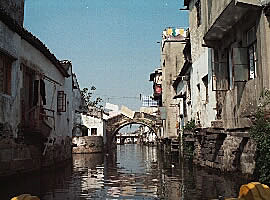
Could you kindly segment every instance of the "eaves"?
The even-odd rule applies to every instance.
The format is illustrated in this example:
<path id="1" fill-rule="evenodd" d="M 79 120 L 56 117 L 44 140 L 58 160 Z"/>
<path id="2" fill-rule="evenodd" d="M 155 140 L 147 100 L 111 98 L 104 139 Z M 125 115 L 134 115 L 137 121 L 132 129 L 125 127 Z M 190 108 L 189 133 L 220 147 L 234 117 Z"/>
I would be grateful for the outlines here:
<path id="1" fill-rule="evenodd" d="M 67 71 L 63 68 L 60 62 L 55 56 L 55 55 L 51 53 L 49 49 L 46 47 L 44 43 L 43 43 L 36 37 L 30 32 L 25 29 L 21 26 L 14 20 L 1 8 L 0 9 L 0 18 L 3 23 L 6 24 L 9 28 L 10 29 L 18 34 L 23 39 L 30 43 L 32 45 L 42 53 L 46 58 L 50 60 L 50 61 L 60 72 L 64 77 L 68 77 L 70 76 Z"/>

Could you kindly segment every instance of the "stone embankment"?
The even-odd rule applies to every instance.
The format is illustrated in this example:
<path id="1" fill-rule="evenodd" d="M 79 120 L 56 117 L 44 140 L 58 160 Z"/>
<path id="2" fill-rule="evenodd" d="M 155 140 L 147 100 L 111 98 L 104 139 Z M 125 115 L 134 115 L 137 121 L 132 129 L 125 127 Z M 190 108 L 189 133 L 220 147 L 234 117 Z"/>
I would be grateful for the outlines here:
<path id="1" fill-rule="evenodd" d="M 65 161 L 71 159 L 72 154 L 71 139 L 68 137 L 64 139 L 58 144 L 55 144 L 47 147 L 46 152 L 44 152 L 44 146 L 29 144 L 20 143 L 16 143 L 14 139 L 10 138 L 4 138 L 0 139 L 0 177 L 4 177 L 26 173 L 28 172 L 35 171 L 45 168 L 52 167 Z"/>
<path id="2" fill-rule="evenodd" d="M 237 171 L 245 174 L 252 175 L 255 168 L 255 158 L 256 144 L 249 138 L 249 134 L 245 132 L 221 132 L 210 130 L 204 130 L 199 133 L 195 134 L 194 151 L 194 156 L 193 160 L 195 163 L 200 165 L 218 169 L 225 172 L 233 172 Z"/>
<path id="3" fill-rule="evenodd" d="M 72 142 L 73 143 L 73 147 L 72 152 L 75 153 L 99 153 L 103 152 L 103 137 L 101 136 L 81 136 L 79 137 L 73 137 Z"/>

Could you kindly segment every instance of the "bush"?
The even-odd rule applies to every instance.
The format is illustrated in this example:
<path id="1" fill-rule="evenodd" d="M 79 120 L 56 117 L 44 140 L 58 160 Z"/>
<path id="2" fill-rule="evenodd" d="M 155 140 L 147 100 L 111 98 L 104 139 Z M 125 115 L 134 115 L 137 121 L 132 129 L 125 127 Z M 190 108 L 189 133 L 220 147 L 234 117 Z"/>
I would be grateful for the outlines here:
<path id="1" fill-rule="evenodd" d="M 260 103 L 257 109 L 257 111 L 255 115 L 255 120 L 253 125 L 251 128 L 250 133 L 251 137 L 256 143 L 257 144 L 255 160 L 256 161 L 256 165 L 254 174 L 258 177 L 260 182 L 267 184 L 269 184 L 270 182 L 270 120 L 267 116 L 267 113 L 269 113 L 269 108 L 266 108 L 269 106 L 270 102 L 270 92 L 269 90 L 265 90 L 262 95 L 260 99 Z"/>
<path id="2" fill-rule="evenodd" d="M 184 127 L 184 131 L 194 131 L 195 127 L 196 127 L 195 120 L 192 120 L 191 118 L 191 120 L 187 122 L 187 123 Z"/>

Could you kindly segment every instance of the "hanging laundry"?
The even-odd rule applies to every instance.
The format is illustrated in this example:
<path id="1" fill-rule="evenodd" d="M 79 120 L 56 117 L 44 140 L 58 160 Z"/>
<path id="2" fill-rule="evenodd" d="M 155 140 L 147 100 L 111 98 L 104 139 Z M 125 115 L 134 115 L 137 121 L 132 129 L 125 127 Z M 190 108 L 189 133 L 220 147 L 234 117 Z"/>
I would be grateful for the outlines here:
<path id="1" fill-rule="evenodd" d="M 180 29 L 177 29 L 175 30 L 176 36 L 180 35 Z"/>
<path id="2" fill-rule="evenodd" d="M 170 28 L 167 30 L 167 34 L 168 36 L 172 35 L 173 30 Z"/>
<path id="3" fill-rule="evenodd" d="M 44 105 L 46 105 L 46 97 L 45 84 L 44 80 L 40 79 L 40 94 L 42 98 L 43 104 Z"/>
<path id="4" fill-rule="evenodd" d="M 35 107 L 38 103 L 38 95 L 39 97 L 38 92 L 39 80 L 35 80 L 34 83 L 34 91 L 33 104 Z"/>
<path id="5" fill-rule="evenodd" d="M 183 29 L 179 29 L 179 34 L 183 36 L 185 36 L 185 30 Z"/>
<path id="6" fill-rule="evenodd" d="M 176 28 L 172 29 L 172 34 L 175 38 L 176 34 L 176 29 L 174 29 Z"/>

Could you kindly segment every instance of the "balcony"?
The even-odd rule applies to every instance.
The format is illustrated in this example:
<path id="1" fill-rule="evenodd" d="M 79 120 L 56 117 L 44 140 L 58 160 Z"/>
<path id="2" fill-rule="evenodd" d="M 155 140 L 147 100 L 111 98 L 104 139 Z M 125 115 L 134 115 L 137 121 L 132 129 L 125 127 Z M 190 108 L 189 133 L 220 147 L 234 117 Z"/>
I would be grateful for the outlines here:
<path id="1" fill-rule="evenodd" d="M 24 113 L 22 117 L 22 126 L 25 140 L 29 143 L 38 143 L 42 140 L 48 138 L 51 133 L 52 130 L 55 129 L 55 121 L 54 110 L 47 109 L 42 107 L 43 106 L 34 106 L 29 110 L 25 112 Z"/>

